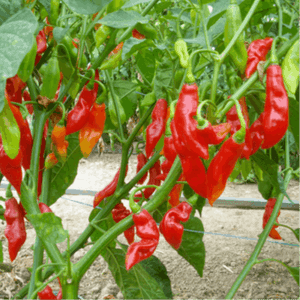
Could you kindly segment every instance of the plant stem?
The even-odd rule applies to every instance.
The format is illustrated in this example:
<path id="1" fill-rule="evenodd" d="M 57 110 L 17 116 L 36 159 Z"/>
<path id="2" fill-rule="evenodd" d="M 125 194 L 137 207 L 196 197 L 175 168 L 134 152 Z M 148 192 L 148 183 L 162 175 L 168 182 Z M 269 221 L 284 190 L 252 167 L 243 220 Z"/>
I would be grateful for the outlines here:
<path id="1" fill-rule="evenodd" d="M 280 36 L 281 38 L 282 34 L 282 10 L 279 0 L 275 0 L 275 3 L 277 7 L 278 11 L 279 24 L 278 25 L 278 36 Z"/>
<path id="2" fill-rule="evenodd" d="M 274 222 L 275 222 L 279 211 L 281 207 L 284 196 L 281 192 L 278 197 L 272 213 L 270 217 L 268 222 L 259 238 L 259 239 L 253 252 L 251 256 L 246 264 L 229 291 L 225 298 L 226 299 L 232 299 L 235 294 L 247 275 L 250 271 L 253 266 L 256 262 L 259 254 L 262 249 L 267 238 L 273 226 Z M 292 171 L 288 171 L 285 178 L 284 182 L 285 186 L 285 190 L 287 188 L 288 184 L 292 177 Z"/>

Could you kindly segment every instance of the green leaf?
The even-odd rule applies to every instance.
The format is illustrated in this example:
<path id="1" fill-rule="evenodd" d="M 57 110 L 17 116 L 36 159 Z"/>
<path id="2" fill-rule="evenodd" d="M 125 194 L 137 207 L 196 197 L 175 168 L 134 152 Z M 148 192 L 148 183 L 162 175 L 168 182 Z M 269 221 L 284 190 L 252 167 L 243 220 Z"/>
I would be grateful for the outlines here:
<path id="1" fill-rule="evenodd" d="M 296 144 L 299 150 L 299 102 L 294 98 L 289 98 L 289 115 L 290 129 L 293 134 Z"/>
<path id="2" fill-rule="evenodd" d="M 142 4 L 150 2 L 152 0 L 133 0 L 129 1 L 124 5 L 123 4 L 122 8 L 129 8 L 138 4 Z"/>
<path id="3" fill-rule="evenodd" d="M 50 241 L 55 244 L 63 242 L 68 236 L 68 231 L 64 230 L 62 226 L 61 218 L 58 217 L 53 214 L 55 213 L 44 213 L 42 214 L 27 214 L 26 217 L 31 223 L 35 229 L 38 236 L 42 239 L 44 239 Z"/>
<path id="4" fill-rule="evenodd" d="M 194 206 L 195 209 L 197 209 L 201 217 L 202 210 L 205 205 L 206 201 L 205 198 L 204 198 L 199 195 L 198 194 L 198 198 L 196 204 Z M 195 195 L 195 193 L 192 189 L 188 184 L 185 184 L 183 188 L 183 193 L 185 198 L 188 199 Z"/>
<path id="5" fill-rule="evenodd" d="M 295 280 L 299 287 L 299 266 L 297 267 L 291 267 L 282 262 L 281 262 L 288 270 Z"/>
<path id="6" fill-rule="evenodd" d="M 149 39 L 145 39 L 141 40 L 131 37 L 129 39 L 124 42 L 124 44 L 122 52 L 122 60 L 123 60 L 130 57 L 135 52 L 144 48 L 148 48 L 155 45 L 154 44 L 153 41 Z"/>
<path id="7" fill-rule="evenodd" d="M 140 263 L 142 267 L 146 270 L 151 277 L 154 278 L 163 291 L 165 295 L 167 298 L 165 299 L 171 299 L 173 298 L 173 294 L 171 288 L 171 284 L 166 268 L 162 262 L 156 257 L 153 254 L 152 256 L 145 260 Z"/>
<path id="8" fill-rule="evenodd" d="M 243 175 L 244 180 L 247 180 L 248 176 L 251 171 L 252 168 L 250 160 L 242 160 L 241 165 L 242 177 Z"/>
<path id="9" fill-rule="evenodd" d="M 147 50 L 139 52 L 136 57 L 137 69 L 138 67 L 139 72 L 144 80 L 151 84 L 152 81 L 155 73 L 155 58 L 153 54 L 150 50 L 147 49 Z"/>
<path id="10" fill-rule="evenodd" d="M 298 241 L 299 241 L 299 234 L 300 228 L 298 228 L 294 230 L 294 233 Z"/>
<path id="11" fill-rule="evenodd" d="M 51 1 L 47 0 L 38 0 L 38 2 L 42 4 L 46 10 L 48 14 L 49 17 L 51 14 Z"/>
<path id="12" fill-rule="evenodd" d="M 22 0 L 1 0 L 0 3 L 0 25 L 5 22 L 8 18 L 15 14 L 16 12 L 22 8 Z"/>
<path id="13" fill-rule="evenodd" d="M 240 173 L 241 171 L 241 165 L 240 161 L 236 161 L 238 162 L 236 163 L 234 168 L 229 178 L 232 183 Z"/>
<path id="14" fill-rule="evenodd" d="M 149 273 L 145 270 L 141 264 L 137 264 L 130 270 L 126 272 L 125 265 L 125 253 L 124 249 L 111 249 L 107 246 L 107 250 L 105 253 L 104 258 L 108 264 L 111 272 L 123 295 L 124 299 L 167 299 L 161 287 L 155 279 L 151 277 Z"/>
<path id="15" fill-rule="evenodd" d="M 93 14 L 98 12 L 104 7 L 109 4 L 112 0 L 66 0 L 62 1 L 69 7 L 69 9 L 76 13 L 86 15 Z"/>
<path id="16" fill-rule="evenodd" d="M 251 156 L 251 158 L 261 169 L 265 174 L 270 182 L 276 190 L 276 193 L 280 191 L 277 174 L 278 172 L 278 166 L 274 161 L 270 159 L 268 155 L 266 155 L 262 150 L 258 150 L 255 154 Z"/>
<path id="17" fill-rule="evenodd" d="M 173 73 L 173 66 L 172 61 L 165 57 L 162 63 L 157 67 L 156 74 L 154 81 L 154 87 L 156 98 L 156 99 L 165 98 L 165 92 L 164 92 L 171 84 Z"/>
<path id="18" fill-rule="evenodd" d="M 139 13 L 132 10 L 130 11 L 119 10 L 114 12 L 107 15 L 98 22 L 101 24 L 103 24 L 113 28 L 127 28 L 131 26 L 133 26 L 137 23 L 144 23 L 142 24 L 148 23 L 148 19 L 147 18 L 140 15 Z"/>
<path id="19" fill-rule="evenodd" d="M 67 136 L 67 140 L 69 143 L 67 160 L 64 162 L 59 162 L 52 170 L 51 187 L 49 195 L 49 205 L 51 205 L 57 201 L 61 196 L 65 194 L 66 189 L 73 183 L 77 174 L 77 170 L 79 161 L 83 156 L 80 149 L 78 137 L 78 132 Z"/>
<path id="20" fill-rule="evenodd" d="M 200 231 L 205 231 L 201 220 L 195 217 L 191 217 L 187 222 L 183 224 L 185 230 L 183 234 L 182 242 L 180 247 L 178 250 L 178 254 L 188 261 L 195 269 L 201 278 L 203 276 L 203 272 L 205 260 L 205 249 L 204 244 L 202 240 L 204 233 L 187 231 L 187 230 Z"/>
<path id="21" fill-rule="evenodd" d="M 18 69 L 24 58 L 27 53 L 29 52 L 33 45 L 34 39 L 34 34 L 37 28 L 38 23 L 35 17 L 29 9 L 25 8 L 20 11 L 5 21 L 0 27 L 0 43 L 1 47 L 0 52 L 0 113 L 3 109 L 4 105 L 4 95 L 5 83 L 6 79 L 12 77 L 17 74 Z"/>

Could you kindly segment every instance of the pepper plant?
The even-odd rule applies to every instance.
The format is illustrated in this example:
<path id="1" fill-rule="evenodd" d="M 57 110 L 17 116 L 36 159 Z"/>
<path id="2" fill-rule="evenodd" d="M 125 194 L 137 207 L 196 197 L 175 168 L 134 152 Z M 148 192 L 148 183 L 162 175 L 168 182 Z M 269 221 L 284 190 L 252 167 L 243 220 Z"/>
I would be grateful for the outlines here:
<path id="1" fill-rule="evenodd" d="M 149 269 L 158 270 L 162 264 L 153 255 L 162 234 L 168 243 L 202 275 L 205 263 L 205 249 L 203 241 L 203 225 L 199 217 L 206 200 L 212 206 L 225 190 L 227 179 L 254 172 L 262 196 L 266 201 L 266 209 L 262 217 L 262 231 L 253 253 L 226 296 L 232 298 L 252 267 L 259 262 L 257 258 L 268 236 L 274 239 L 281 239 L 278 225 L 290 228 L 299 241 L 299 230 L 280 224 L 278 218 L 288 182 L 300 172 L 290 167 L 290 146 L 299 148 L 299 107 L 298 103 L 299 55 L 298 11 L 289 2 L 253 0 L 221 0 L 157 1 L 116 0 L 104 1 L 78 0 L 17 0 L 7 4 L 7 15 L 0 18 L 1 57 L 0 112 L 0 171 L 10 183 L 7 191 L 5 205 L 0 210 L 6 221 L 5 235 L 7 239 L 10 259 L 14 260 L 26 239 L 25 218 L 33 225 L 37 235 L 33 252 L 34 259 L 30 282 L 14 297 L 32 299 L 77 299 L 80 280 L 98 256 L 104 256 L 125 298 L 138 299 L 161 299 L 172 298 L 170 283 L 162 287 L 159 276 L 167 276 L 165 268 L 153 276 Z M 75 179 L 80 158 L 88 156 L 104 132 L 111 135 L 122 144 L 122 162 L 110 184 L 95 195 L 88 225 L 74 243 L 63 253 L 56 244 L 70 238 L 64 229 L 60 220 L 50 208 L 65 192 Z M 144 149 L 137 147 L 137 173 L 133 179 L 125 182 L 129 158 L 133 153 L 133 144 L 140 135 L 144 137 Z M 86 245 L 90 237 L 93 245 L 77 263 L 71 263 L 71 256 Z M 134 114 L 139 120 L 130 134 L 123 128 Z M 59 294 L 54 295 L 49 283 L 58 277 L 61 288 Z M 280 261 L 286 267 L 297 282 L 299 267 L 286 265 Z M 114 242 L 122 232 L 129 245 Z M 279 156 L 283 156 L 286 168 L 279 170 Z M 17 200 L 11 193 L 11 185 L 18 194 Z M 27 120 L 30 113 L 33 125 L 31 129 Z M 49 263 L 43 264 L 44 254 L 49 258 Z M 186 200 L 180 202 L 182 192 Z M 141 240 L 136 242 L 135 233 Z M 129 279 L 121 282 L 120 277 Z"/>

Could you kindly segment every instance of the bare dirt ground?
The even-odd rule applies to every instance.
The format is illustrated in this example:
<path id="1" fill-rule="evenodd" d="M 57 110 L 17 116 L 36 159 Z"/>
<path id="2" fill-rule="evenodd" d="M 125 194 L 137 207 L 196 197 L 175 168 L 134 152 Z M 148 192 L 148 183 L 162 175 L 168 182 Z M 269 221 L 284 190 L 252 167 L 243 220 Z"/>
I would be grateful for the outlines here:
<path id="1" fill-rule="evenodd" d="M 161 236 L 159 245 L 154 255 L 158 257 L 166 267 L 172 284 L 172 289 L 175 299 L 223 299 L 250 256 L 257 241 L 226 237 L 220 235 L 204 234 L 206 253 L 204 273 L 202 279 L 196 272 Z M 274 262 L 265 262 L 254 266 L 236 294 L 234 298 L 269 299 L 294 299 L 299 297 L 299 288 L 295 281 L 289 273 L 281 264 Z M 206 232 L 220 233 L 252 238 L 257 238 L 262 230 L 262 222 L 263 210 L 229 209 L 216 207 L 204 206 L 201 219 Z M 4 262 L 8 268 L 7 272 L 0 271 L 0 298 L 10 298 L 28 282 L 31 273 L 26 269 L 32 266 L 32 248 L 35 238 L 35 231 L 27 221 L 27 240 L 13 263 L 10 262 L 7 249 L 7 242 L 4 236 L 5 223 L 0 220 L 0 238 L 3 242 L 4 254 Z M 80 162 L 77 178 L 70 188 L 74 189 L 98 191 L 107 185 L 112 179 L 119 165 L 122 156 L 113 154 L 105 154 L 100 157 L 93 155 L 88 159 Z M 93 199 L 93 196 L 81 196 L 66 195 L 61 198 L 51 207 L 56 215 L 62 218 L 64 228 L 69 231 L 72 244 L 87 225 Z M 108 295 L 121 299 L 122 295 L 103 258 L 99 257 L 83 278 L 80 285 L 79 296 L 84 299 L 100 299 Z M 299 265 L 299 248 L 270 242 L 266 242 L 260 254 L 258 259 L 273 258 L 281 260 L 290 266 L 295 267 Z M 222 196 L 231 197 L 248 197 L 262 199 L 255 184 L 228 184 Z M 282 210 L 279 219 L 280 223 L 288 225 L 293 228 L 299 228 L 299 211 Z M 284 242 L 296 244 L 297 240 L 289 229 L 280 226 L 279 230 Z M 298 181 L 292 181 L 288 189 L 288 193 L 291 199 L 299 200 L 299 185 Z M 128 180 L 135 175 L 136 163 L 136 155 L 131 156 L 127 178 Z M 76 253 L 72 259 L 73 263 L 78 261 L 91 246 L 87 246 Z M 54 291 L 58 291 L 58 284 L 54 281 L 51 285 Z M 127 243 L 122 234 L 118 241 Z M 5 189 L 1 189 L 0 195 L 4 197 Z M 61 244 L 61 249 L 65 249 L 66 245 Z"/>

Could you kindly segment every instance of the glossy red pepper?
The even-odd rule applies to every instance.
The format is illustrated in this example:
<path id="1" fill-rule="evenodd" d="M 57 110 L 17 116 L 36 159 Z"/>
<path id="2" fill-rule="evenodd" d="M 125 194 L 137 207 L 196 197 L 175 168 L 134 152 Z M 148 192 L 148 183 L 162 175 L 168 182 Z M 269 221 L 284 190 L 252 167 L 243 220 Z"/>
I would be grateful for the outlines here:
<path id="1" fill-rule="evenodd" d="M 211 206 L 219 197 L 223 192 L 226 186 L 227 181 L 234 168 L 237 161 L 240 157 L 242 153 L 245 143 L 239 143 L 235 141 L 235 134 L 223 143 L 219 151 L 213 159 L 210 164 L 207 171 L 207 198 Z"/>
<path id="2" fill-rule="evenodd" d="M 267 203 L 265 207 L 265 211 L 263 217 L 263 227 L 264 229 L 271 215 L 277 200 L 276 198 L 270 198 Z M 275 228 L 276 228 L 279 226 L 274 224 L 269 234 L 270 237 L 274 239 L 280 240 L 282 239 L 280 235 Z M 280 216 L 280 212 L 279 210 L 276 220 L 276 222 L 279 223 L 278 220 L 279 214 Z"/>
<path id="3" fill-rule="evenodd" d="M 249 159 L 250 156 L 252 151 L 252 141 L 249 128 L 249 117 L 248 110 L 245 97 L 242 97 L 239 101 L 240 107 L 241 105 L 241 109 L 245 122 L 246 126 L 245 145 L 245 146 L 241 155 L 241 158 L 244 158 Z M 227 122 L 232 125 L 231 126 L 231 132 L 230 130 L 231 135 L 238 131 L 241 127 L 240 121 L 238 117 L 236 106 L 234 105 L 226 114 Z"/>
<path id="4" fill-rule="evenodd" d="M 6 208 L 4 215 L 7 224 L 5 230 L 5 235 L 8 241 L 8 248 L 11 261 L 14 261 L 20 249 L 25 242 L 26 238 L 26 234 L 23 210 L 20 205 L 15 198 L 11 198 L 6 200 L 5 204 Z"/>
<path id="5" fill-rule="evenodd" d="M 164 236 L 166 240 L 170 245 L 176 249 L 179 249 L 182 241 L 182 237 L 184 229 L 183 225 L 179 222 L 187 222 L 190 216 L 192 210 L 192 206 L 186 202 L 181 202 L 178 206 L 174 207 L 167 212 L 164 216 L 161 222 L 159 227 L 160 231 Z"/>
<path id="6" fill-rule="evenodd" d="M 45 32 L 42 30 L 41 30 L 36 37 L 37 47 L 37 53 L 40 54 L 46 51 L 47 47 L 47 42 Z"/>
<path id="7" fill-rule="evenodd" d="M 262 145 L 262 149 L 267 149 L 272 147 L 276 144 L 282 139 L 286 132 L 289 124 L 289 102 L 287 93 L 283 82 L 281 66 L 277 65 L 272 65 L 268 67 L 266 74 L 266 98 L 264 110 L 263 126 L 264 132 L 264 140 Z"/>
<path id="8" fill-rule="evenodd" d="M 19 109 L 8 101 L 10 107 L 12 111 L 20 129 L 21 136 L 20 143 L 20 148 L 22 155 L 22 165 L 25 170 L 26 170 L 30 169 L 31 155 L 33 143 L 33 140 L 29 125 L 27 120 L 23 118 L 21 113 Z"/>
<path id="9" fill-rule="evenodd" d="M 48 285 L 42 290 L 43 291 L 38 292 L 38 296 L 40 300 L 44 300 L 48 299 L 53 300 L 57 300 L 57 296 L 54 295 L 52 288 Z"/>
<path id="10" fill-rule="evenodd" d="M 145 39 L 145 35 L 141 34 L 138 30 L 134 29 L 132 31 L 132 36 L 137 39 L 141 39 L 139 40 L 144 39 Z"/>
<path id="11" fill-rule="evenodd" d="M 160 186 L 160 180 L 156 178 L 161 172 L 160 163 L 159 159 L 149 171 L 149 179 L 147 185 L 153 185 Z M 150 188 L 145 188 L 145 190 L 143 192 L 145 198 L 148 199 L 149 199 L 151 195 L 155 192 L 155 188 L 149 187 Z M 137 193 L 139 194 L 134 195 L 135 198 L 142 198 L 142 193 Z"/>
<path id="12" fill-rule="evenodd" d="M 136 173 L 137 175 L 139 171 L 144 167 L 147 162 L 147 159 L 145 155 L 142 152 L 137 155 L 137 166 Z M 145 175 L 143 175 L 143 176 L 138 182 L 138 184 L 143 184 L 145 181 L 147 177 L 148 173 L 147 171 Z"/>
<path id="13" fill-rule="evenodd" d="M 251 125 L 249 130 L 252 144 L 251 155 L 255 154 L 257 152 L 261 145 L 264 139 L 264 135 L 263 124 L 264 113 L 262 113 L 256 121 Z"/>
<path id="14" fill-rule="evenodd" d="M 176 128 L 179 138 L 188 150 L 205 159 L 209 158 L 208 148 L 205 142 L 203 136 L 199 138 L 197 126 L 198 124 L 194 117 L 196 116 L 198 103 L 198 88 L 196 84 L 191 85 L 185 84 L 183 86 L 179 96 L 175 111 L 174 120 Z"/>
<path id="15" fill-rule="evenodd" d="M 120 203 L 116 205 L 112 211 L 112 216 L 114 221 L 117 223 L 121 221 L 125 218 L 131 214 L 130 210 L 126 209 L 126 207 L 121 203 Z M 124 231 L 124 235 L 127 240 L 128 244 L 132 244 L 134 241 L 134 234 L 135 234 L 134 230 L 134 226 L 133 226 L 128 229 Z"/>
<path id="16" fill-rule="evenodd" d="M 65 140 L 66 134 L 66 128 L 63 123 L 65 122 L 63 121 L 61 121 L 55 125 L 52 132 L 51 137 L 52 141 L 56 148 L 56 150 L 60 158 L 65 159 L 66 159 L 67 155 L 67 149 L 69 144 L 68 141 Z"/>
<path id="17" fill-rule="evenodd" d="M 193 190 L 198 194 L 205 198 L 206 198 L 207 194 L 206 175 L 206 171 L 203 163 L 200 157 L 195 154 L 191 151 L 184 147 L 184 146 L 180 139 L 175 126 L 174 119 L 171 122 L 171 129 L 174 140 L 174 144 L 177 152 L 181 161 L 182 168 L 185 179 Z"/>
<path id="18" fill-rule="evenodd" d="M 119 178 L 120 174 L 120 168 L 118 171 L 111 182 L 102 190 L 98 192 L 95 196 L 94 201 L 94 205 L 93 203 L 94 209 L 101 201 L 110 196 L 115 192 Z M 126 167 L 126 177 L 128 170 L 128 164 Z"/>
<path id="19" fill-rule="evenodd" d="M 66 134 L 68 135 L 80 130 L 86 123 L 88 119 L 90 110 L 96 100 L 97 96 L 98 89 L 98 85 L 96 82 L 93 89 L 91 90 L 87 89 L 87 83 L 82 90 L 79 97 L 78 101 L 75 106 L 68 114 L 67 119 Z M 99 73 L 97 69 L 95 72 L 95 80 L 99 81 Z"/>
<path id="20" fill-rule="evenodd" d="M 128 249 L 125 260 L 126 270 L 128 270 L 141 261 L 151 256 L 154 252 L 158 244 L 159 240 L 159 231 L 157 227 L 156 223 L 152 217 L 144 208 L 138 215 L 136 214 L 133 215 L 133 220 L 135 224 L 136 228 L 137 235 L 141 238 L 141 241 L 131 244 Z"/>
<path id="21" fill-rule="evenodd" d="M 45 203 L 39 202 L 39 203 L 38 205 L 41 212 L 42 213 L 52 213 L 52 211 Z"/>
<path id="22" fill-rule="evenodd" d="M 164 99 L 159 99 L 156 104 L 153 110 L 152 115 L 152 123 L 148 125 L 147 129 L 146 130 L 146 144 L 145 149 L 147 158 L 149 158 L 155 147 L 158 142 L 164 133 L 166 128 L 167 114 L 168 104 L 166 100 Z"/>
<path id="23" fill-rule="evenodd" d="M 9 78 L 7 79 L 6 84 L 6 95 L 8 100 L 12 102 L 22 103 L 22 89 L 25 88 L 26 84 L 20 79 L 18 75 L 13 76 L 15 77 Z"/>
<path id="24" fill-rule="evenodd" d="M 247 51 L 248 58 L 247 59 L 247 64 L 245 72 L 246 78 L 250 78 L 253 73 L 257 70 L 257 66 L 260 61 L 264 61 L 268 52 L 271 49 L 273 40 L 272 38 L 266 38 L 264 39 L 259 39 L 252 42 L 251 43 L 248 48 Z"/>
<path id="25" fill-rule="evenodd" d="M 176 207 L 180 202 L 180 198 L 183 187 L 183 184 L 175 184 L 170 193 L 169 196 L 170 197 L 168 202 L 169 202 L 172 207 Z M 183 174 L 181 174 L 178 180 L 179 181 L 183 181 L 185 179 Z"/>
<path id="26" fill-rule="evenodd" d="M 0 137 L 0 171 L 12 185 L 20 195 L 20 191 L 22 179 L 22 167 L 21 169 L 22 161 L 22 152 L 20 149 L 15 159 L 10 159 L 4 150 L 1 135 Z"/>
<path id="27" fill-rule="evenodd" d="M 106 116 L 105 109 L 105 103 L 100 104 L 94 103 L 89 113 L 87 122 L 85 124 L 80 130 L 79 135 L 80 148 L 82 153 L 84 157 L 88 157 L 96 144 L 99 140 L 102 135 L 104 128 Z"/>

